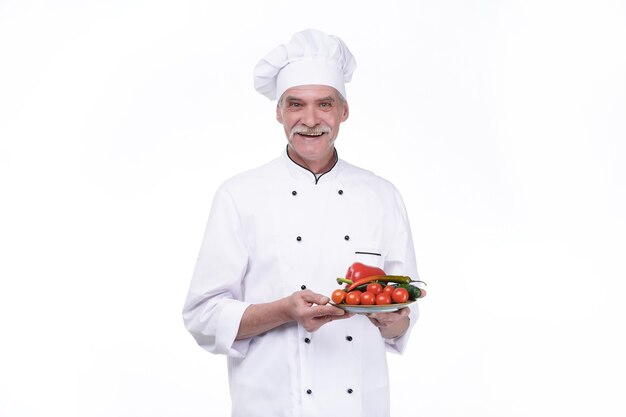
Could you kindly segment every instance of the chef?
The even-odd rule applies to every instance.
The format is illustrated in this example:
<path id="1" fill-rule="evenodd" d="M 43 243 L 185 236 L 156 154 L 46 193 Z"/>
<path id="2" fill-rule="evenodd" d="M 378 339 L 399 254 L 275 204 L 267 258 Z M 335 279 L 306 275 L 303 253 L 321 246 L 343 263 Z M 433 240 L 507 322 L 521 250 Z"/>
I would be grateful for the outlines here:
<path id="1" fill-rule="evenodd" d="M 417 279 L 415 255 L 406 211 L 400 194 L 390 182 L 340 159 L 334 146 L 341 124 L 350 116 L 345 87 L 356 66 L 354 58 L 342 40 L 315 30 L 305 30 L 294 35 L 289 43 L 280 45 L 261 60 L 254 69 L 255 89 L 276 103 L 276 119 L 283 125 L 287 140 L 286 149 L 278 158 L 260 167 L 240 174 L 223 183 L 216 192 L 183 312 L 185 325 L 200 346 L 210 352 L 227 356 L 233 417 L 324 417 L 334 415 L 345 417 L 384 417 L 390 415 L 389 384 L 386 352 L 401 353 L 405 350 L 411 329 L 418 316 L 417 302 L 399 311 L 366 315 L 348 313 L 330 304 L 328 296 L 338 287 L 335 278 L 345 275 L 348 267 L 355 261 L 382 268 L 388 275 L 407 275 Z"/>

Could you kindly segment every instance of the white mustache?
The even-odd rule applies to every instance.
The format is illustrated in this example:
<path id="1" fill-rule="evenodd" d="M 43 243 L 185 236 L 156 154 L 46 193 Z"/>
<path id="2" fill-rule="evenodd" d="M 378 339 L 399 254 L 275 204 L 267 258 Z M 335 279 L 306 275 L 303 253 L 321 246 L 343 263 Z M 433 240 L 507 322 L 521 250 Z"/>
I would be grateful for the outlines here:
<path id="1" fill-rule="evenodd" d="M 311 128 L 304 126 L 295 126 L 291 131 L 291 137 L 295 134 L 316 135 L 322 134 L 325 133 L 330 133 L 331 131 L 330 127 L 326 126 L 320 126 L 315 128 Z"/>

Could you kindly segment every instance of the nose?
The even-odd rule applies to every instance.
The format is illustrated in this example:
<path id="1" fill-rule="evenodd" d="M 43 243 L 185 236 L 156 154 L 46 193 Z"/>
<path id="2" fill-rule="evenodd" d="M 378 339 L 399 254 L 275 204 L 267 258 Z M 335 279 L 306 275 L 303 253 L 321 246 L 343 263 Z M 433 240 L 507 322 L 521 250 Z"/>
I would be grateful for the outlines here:
<path id="1" fill-rule="evenodd" d="M 305 108 L 302 114 L 301 123 L 310 128 L 315 127 L 318 123 L 318 119 L 315 110 L 312 106 Z"/>

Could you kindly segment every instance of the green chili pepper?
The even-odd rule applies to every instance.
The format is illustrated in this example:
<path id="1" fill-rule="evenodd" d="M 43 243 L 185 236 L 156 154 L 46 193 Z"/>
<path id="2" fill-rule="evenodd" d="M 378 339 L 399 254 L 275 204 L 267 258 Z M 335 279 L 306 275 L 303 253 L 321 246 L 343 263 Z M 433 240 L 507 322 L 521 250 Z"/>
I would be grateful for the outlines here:
<path id="1" fill-rule="evenodd" d="M 337 278 L 337 283 L 340 284 L 344 283 L 348 285 L 354 284 L 353 283 L 353 281 L 349 279 L 343 278 Z"/>
<path id="2" fill-rule="evenodd" d="M 410 277 L 406 276 L 401 276 L 379 275 L 367 277 L 354 281 L 351 285 L 348 286 L 347 290 L 350 291 L 364 284 L 375 282 L 391 282 L 409 284 L 407 283 L 413 282 Z"/>
<path id="3" fill-rule="evenodd" d="M 398 286 L 407 290 L 409 294 L 409 299 L 412 300 L 416 300 L 421 297 L 421 292 L 420 288 L 410 284 L 399 284 Z"/>

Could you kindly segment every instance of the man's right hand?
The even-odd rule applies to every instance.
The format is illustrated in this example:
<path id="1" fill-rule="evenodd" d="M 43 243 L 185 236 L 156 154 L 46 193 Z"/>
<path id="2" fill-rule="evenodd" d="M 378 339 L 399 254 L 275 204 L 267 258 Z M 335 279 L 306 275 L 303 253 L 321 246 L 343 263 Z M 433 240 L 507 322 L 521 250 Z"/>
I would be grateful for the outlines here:
<path id="1" fill-rule="evenodd" d="M 293 293 L 293 294 L 285 299 L 287 312 L 289 317 L 303 326 L 306 331 L 311 332 L 318 330 L 321 326 L 334 320 L 350 318 L 354 314 L 350 314 L 339 308 L 328 304 L 330 300 L 328 297 L 316 293 L 307 289 Z"/>
<path id="2" fill-rule="evenodd" d="M 255 336 L 289 322 L 296 321 L 309 332 L 313 332 L 317 330 L 323 325 L 333 320 L 348 318 L 354 316 L 341 309 L 328 304 L 329 298 L 320 294 L 315 293 L 309 290 L 302 290 L 294 293 L 284 298 L 268 303 L 252 304 L 244 311 L 236 337 L 237 340 L 243 339 Z"/>

